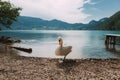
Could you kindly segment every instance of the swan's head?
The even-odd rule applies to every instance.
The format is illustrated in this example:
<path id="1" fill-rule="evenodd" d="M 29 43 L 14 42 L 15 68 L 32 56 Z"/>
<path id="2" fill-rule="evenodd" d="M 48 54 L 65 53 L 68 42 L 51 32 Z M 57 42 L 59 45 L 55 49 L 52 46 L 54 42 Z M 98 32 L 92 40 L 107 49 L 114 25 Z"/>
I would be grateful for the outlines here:
<path id="1" fill-rule="evenodd" d="M 63 41 L 61 37 L 59 37 L 58 40 L 59 45 L 62 46 L 63 45 Z"/>

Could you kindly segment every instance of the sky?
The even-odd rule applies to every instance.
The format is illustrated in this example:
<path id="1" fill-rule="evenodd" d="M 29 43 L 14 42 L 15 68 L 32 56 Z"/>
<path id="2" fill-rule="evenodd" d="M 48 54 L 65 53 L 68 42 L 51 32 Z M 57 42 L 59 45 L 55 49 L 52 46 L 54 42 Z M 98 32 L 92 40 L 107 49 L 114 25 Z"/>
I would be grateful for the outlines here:
<path id="1" fill-rule="evenodd" d="M 115 13 L 120 10 L 120 0 L 6 0 L 9 1 L 13 4 L 18 7 L 21 7 L 22 9 L 21 13 L 19 14 L 22 16 L 27 16 L 39 18 L 46 20 L 51 20 L 55 19 L 66 22 L 71 23 L 87 23 L 92 20 L 98 20 L 105 17 L 109 17 L 113 15 Z"/>

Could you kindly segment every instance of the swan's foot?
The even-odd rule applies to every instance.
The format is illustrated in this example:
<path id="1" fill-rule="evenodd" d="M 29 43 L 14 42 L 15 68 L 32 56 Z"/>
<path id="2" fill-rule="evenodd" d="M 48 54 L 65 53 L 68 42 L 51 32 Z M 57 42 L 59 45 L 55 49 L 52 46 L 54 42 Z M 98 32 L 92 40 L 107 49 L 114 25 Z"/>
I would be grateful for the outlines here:
<path id="1" fill-rule="evenodd" d="M 64 61 L 61 59 L 58 60 L 59 63 L 63 63 Z"/>
<path id="2" fill-rule="evenodd" d="M 64 63 L 66 61 L 66 57 L 65 55 L 63 59 L 59 59 L 58 62 L 60 63 Z"/>

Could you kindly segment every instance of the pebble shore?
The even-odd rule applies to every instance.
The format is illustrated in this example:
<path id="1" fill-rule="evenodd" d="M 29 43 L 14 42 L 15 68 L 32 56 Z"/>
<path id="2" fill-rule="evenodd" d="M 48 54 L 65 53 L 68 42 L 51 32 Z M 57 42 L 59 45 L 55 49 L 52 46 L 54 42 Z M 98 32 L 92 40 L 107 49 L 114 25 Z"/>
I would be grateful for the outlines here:
<path id="1" fill-rule="evenodd" d="M 0 52 L 0 80 L 120 80 L 120 59 L 67 59 L 65 62 L 61 63 L 59 61 L 60 59 L 42 58 L 28 57 L 24 57 L 17 55 L 13 55 L 13 53 L 8 53 L 10 52 L 4 53 L 5 52 Z"/>

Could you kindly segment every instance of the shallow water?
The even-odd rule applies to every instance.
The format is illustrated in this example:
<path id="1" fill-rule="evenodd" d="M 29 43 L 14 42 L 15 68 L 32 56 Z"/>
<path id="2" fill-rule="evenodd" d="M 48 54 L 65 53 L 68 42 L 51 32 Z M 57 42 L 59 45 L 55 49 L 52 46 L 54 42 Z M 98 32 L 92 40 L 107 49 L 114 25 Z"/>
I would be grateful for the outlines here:
<path id="1" fill-rule="evenodd" d="M 69 58 L 78 58 L 76 59 L 85 58 L 120 58 L 120 54 L 106 50 L 104 43 L 105 38 L 105 34 L 120 34 L 120 31 L 86 31 L 68 30 L 69 31 L 63 30 L 57 30 L 59 31 L 51 30 L 10 30 L 6 31 L 2 31 L 0 32 L 0 36 L 4 35 L 5 36 L 10 36 L 15 38 L 16 39 L 21 39 L 22 41 L 23 42 L 19 44 L 15 44 L 15 46 L 19 46 L 28 48 L 32 48 L 33 52 L 29 54 L 21 51 L 19 51 L 19 54 L 23 56 L 42 57 L 58 58 L 62 56 L 56 56 L 55 54 L 55 50 L 57 47 L 58 46 L 57 39 L 60 35 L 63 38 L 64 46 L 70 45 L 74 48 L 72 48 L 72 52 L 66 57 Z M 118 44 L 116 47 L 116 50 L 120 51 L 120 47 Z"/>

